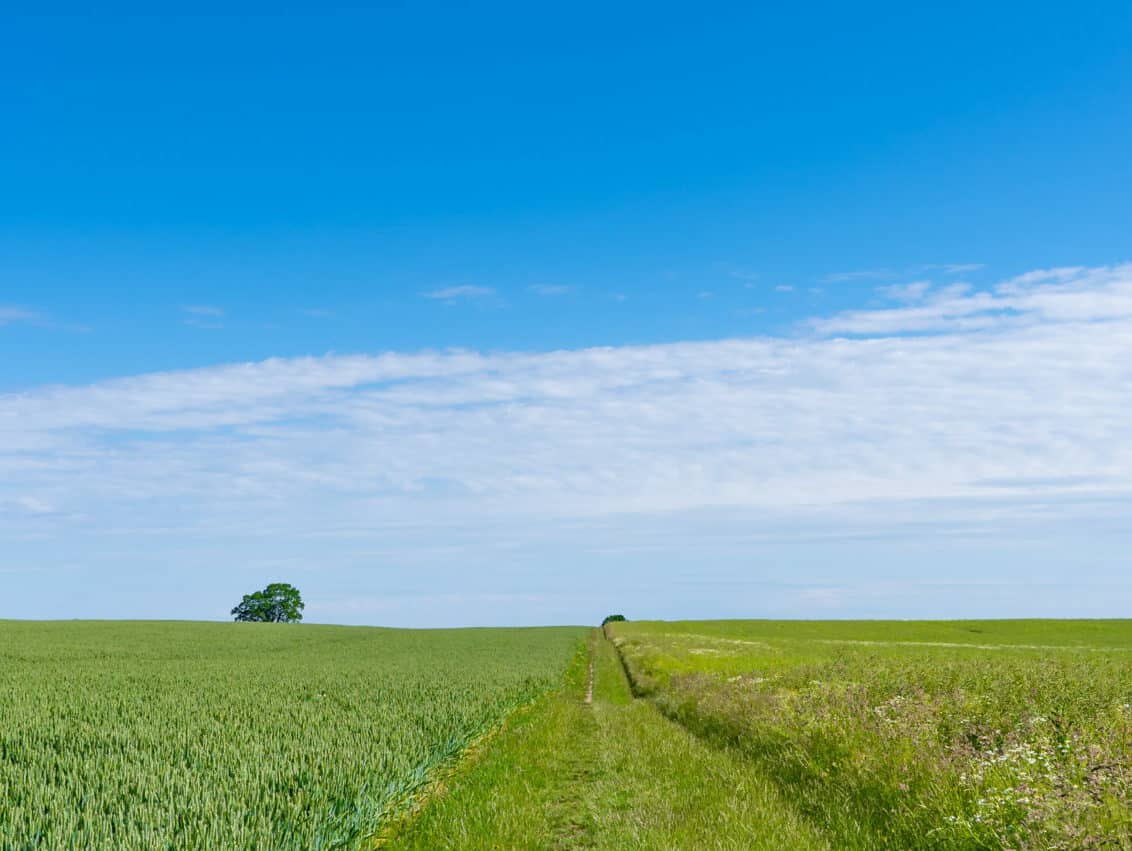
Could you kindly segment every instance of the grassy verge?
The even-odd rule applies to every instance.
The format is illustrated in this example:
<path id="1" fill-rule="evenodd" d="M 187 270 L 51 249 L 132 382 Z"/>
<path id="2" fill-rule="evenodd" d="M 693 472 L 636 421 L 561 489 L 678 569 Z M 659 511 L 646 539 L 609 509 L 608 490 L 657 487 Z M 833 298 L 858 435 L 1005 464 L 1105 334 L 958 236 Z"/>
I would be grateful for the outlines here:
<path id="1" fill-rule="evenodd" d="M 512 719 L 502 733 L 423 812 L 418 820 L 384 847 L 400 849 L 814 849 L 827 847 L 817 832 L 780 799 L 773 785 L 741 758 L 725 750 L 717 750 L 659 714 L 649 702 L 633 701 L 614 649 L 595 632 L 590 645 L 596 673 L 592 706 L 583 701 L 589 666 L 582 656 L 571 666 L 562 689 Z"/>

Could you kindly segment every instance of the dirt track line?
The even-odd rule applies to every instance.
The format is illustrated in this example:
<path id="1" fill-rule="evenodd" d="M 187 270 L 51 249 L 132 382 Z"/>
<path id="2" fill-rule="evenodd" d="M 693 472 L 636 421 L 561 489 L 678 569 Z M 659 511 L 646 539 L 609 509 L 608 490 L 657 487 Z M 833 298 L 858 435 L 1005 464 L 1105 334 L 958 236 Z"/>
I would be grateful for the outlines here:
<path id="1" fill-rule="evenodd" d="M 587 686 L 584 702 L 591 705 L 593 701 L 593 696 L 595 669 L 595 660 L 592 650 L 589 663 Z"/>

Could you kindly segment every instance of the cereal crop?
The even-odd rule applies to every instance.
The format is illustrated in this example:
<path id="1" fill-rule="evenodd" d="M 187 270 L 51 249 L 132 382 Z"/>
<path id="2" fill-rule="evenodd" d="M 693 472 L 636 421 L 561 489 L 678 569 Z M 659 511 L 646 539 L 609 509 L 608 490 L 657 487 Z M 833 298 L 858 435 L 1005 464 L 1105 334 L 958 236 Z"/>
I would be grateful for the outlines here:
<path id="1" fill-rule="evenodd" d="M 113 848 L 118 849 L 323 849 L 356 847 L 398 813 L 432 775 L 512 711 L 556 685 L 586 632 L 573 628 L 418 631 L 300 625 L 168 623 L 0 623 L 0 847 L 7 849 Z"/>

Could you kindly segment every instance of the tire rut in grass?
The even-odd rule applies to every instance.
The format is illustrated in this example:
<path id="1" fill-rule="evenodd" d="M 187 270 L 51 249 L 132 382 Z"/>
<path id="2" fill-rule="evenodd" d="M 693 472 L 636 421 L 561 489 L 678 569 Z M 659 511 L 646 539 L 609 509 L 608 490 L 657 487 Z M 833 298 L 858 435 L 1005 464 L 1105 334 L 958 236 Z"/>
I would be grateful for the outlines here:
<path id="1" fill-rule="evenodd" d="M 562 763 L 558 773 L 562 780 L 561 789 L 550 805 L 549 813 L 552 830 L 548 845 L 554 851 L 596 848 L 596 827 L 593 815 L 588 805 L 589 792 L 602 775 L 604 765 L 598 744 L 598 724 L 592 710 L 597 645 L 591 641 L 586 689 L 582 706 L 578 706 L 575 747 L 560 756 Z"/>
<path id="2" fill-rule="evenodd" d="M 596 842 L 594 818 L 586 805 L 586 791 L 600 776 L 599 764 L 590 758 L 582 759 L 571 759 L 568 764 L 563 766 L 563 793 L 552 802 L 549 813 L 552 832 L 547 846 L 556 851 L 568 851 L 572 849 L 589 849 L 598 847 Z"/>

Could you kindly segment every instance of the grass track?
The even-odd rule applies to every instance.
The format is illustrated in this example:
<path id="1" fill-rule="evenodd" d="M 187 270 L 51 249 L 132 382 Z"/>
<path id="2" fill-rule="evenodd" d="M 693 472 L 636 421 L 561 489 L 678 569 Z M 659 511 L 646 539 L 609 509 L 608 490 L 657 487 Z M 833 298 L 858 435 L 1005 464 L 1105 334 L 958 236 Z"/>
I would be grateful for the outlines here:
<path id="1" fill-rule="evenodd" d="M 563 688 L 534 707 L 512 717 L 502 734 L 422 812 L 420 819 L 385 847 L 399 849 L 777 849 L 827 849 L 820 835 L 780 798 L 772 784 L 735 753 L 711 746 L 662 716 L 648 701 L 633 701 L 613 647 L 595 631 L 589 647 L 596 665 L 592 705 L 584 702 L 589 666 L 586 658 L 579 655 L 569 670 Z"/>

